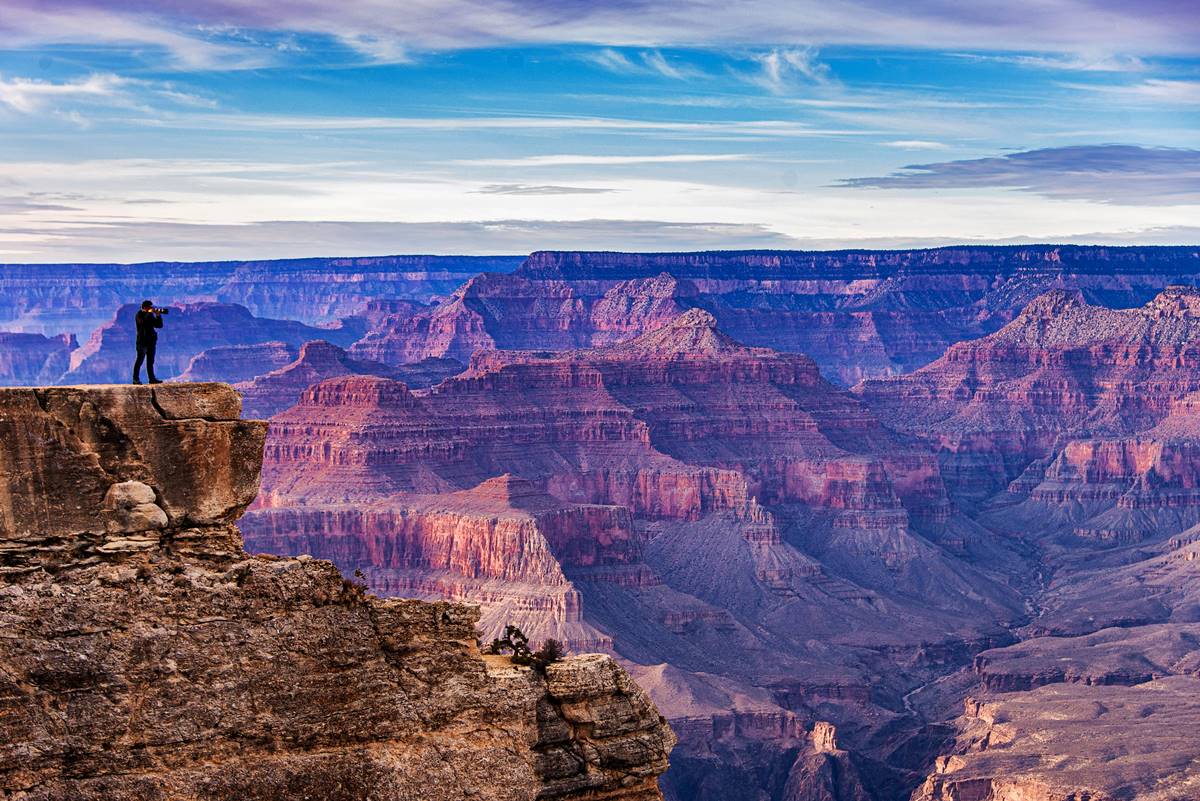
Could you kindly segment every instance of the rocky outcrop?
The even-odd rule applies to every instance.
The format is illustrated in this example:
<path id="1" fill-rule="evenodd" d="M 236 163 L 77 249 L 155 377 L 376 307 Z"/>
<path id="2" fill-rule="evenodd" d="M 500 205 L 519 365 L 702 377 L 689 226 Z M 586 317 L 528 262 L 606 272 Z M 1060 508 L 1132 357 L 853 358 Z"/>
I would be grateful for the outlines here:
<path id="1" fill-rule="evenodd" d="M 364 330 L 362 321 L 344 320 L 335 328 L 315 328 L 298 322 L 254 317 L 247 308 L 239 305 L 202 302 L 171 307 L 171 313 L 164 318 L 164 328 L 160 331 L 156 365 L 158 377 L 164 379 L 181 375 L 200 352 L 219 347 L 282 342 L 286 348 L 298 349 L 305 342 L 322 338 L 343 346 L 357 339 Z M 131 304 L 122 307 L 107 325 L 96 330 L 85 344 L 72 354 L 70 369 L 63 378 L 70 383 L 124 383 L 129 380 L 135 348 L 136 332 L 134 322 L 138 306 Z"/>
<path id="2" fill-rule="evenodd" d="M 16 333 L 0 331 L 0 386 L 36 384 L 50 382 L 63 374 L 69 366 L 71 352 L 79 346 L 73 335 L 44 336 L 32 333 Z"/>
<path id="3" fill-rule="evenodd" d="M 607 656 L 573 657 L 546 667 L 545 674 L 478 652 L 475 609 L 450 603 L 375 599 L 323 560 L 246 556 L 234 521 L 254 496 L 265 424 L 239 419 L 239 398 L 226 385 L 196 384 L 153 387 L 0 389 L 0 626 L 0 720 L 0 794 L 15 801 L 71 799 L 432 799 L 651 801 L 675 738 L 642 690 Z"/>

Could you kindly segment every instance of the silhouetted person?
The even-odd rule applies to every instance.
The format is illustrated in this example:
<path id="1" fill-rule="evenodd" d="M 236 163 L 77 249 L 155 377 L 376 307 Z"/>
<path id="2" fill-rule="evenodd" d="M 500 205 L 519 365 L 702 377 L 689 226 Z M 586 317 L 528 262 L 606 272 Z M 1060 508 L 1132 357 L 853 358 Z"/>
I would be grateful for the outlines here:
<path id="1" fill-rule="evenodd" d="M 140 377 L 143 360 L 146 365 L 148 380 L 149 384 L 158 384 L 162 382 L 156 378 L 154 370 L 155 355 L 157 339 L 157 329 L 164 327 L 161 312 L 154 309 L 151 300 L 144 300 L 136 316 L 136 342 L 137 356 L 133 370 L 133 384 L 142 384 Z"/>

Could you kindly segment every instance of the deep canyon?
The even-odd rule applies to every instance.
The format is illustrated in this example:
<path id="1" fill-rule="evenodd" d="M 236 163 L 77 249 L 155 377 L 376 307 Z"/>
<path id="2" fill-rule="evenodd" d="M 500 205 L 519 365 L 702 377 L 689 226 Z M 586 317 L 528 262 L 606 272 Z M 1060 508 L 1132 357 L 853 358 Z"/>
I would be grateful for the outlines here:
<path id="1" fill-rule="evenodd" d="M 600 749 L 677 739 L 660 787 L 670 801 L 1163 801 L 1200 797 L 1200 741 L 1190 729 L 1200 670 L 1200 249 L 1183 247 L 969 246 L 913 251 L 634 253 L 540 252 L 525 258 L 396 257 L 209 265 L 0 266 L 0 384 L 125 383 L 131 358 L 130 305 L 144 295 L 174 306 L 162 334 L 159 405 L 207 459 L 206 475 L 237 485 L 219 500 L 186 469 L 178 500 L 163 496 L 168 481 L 131 445 L 99 447 L 132 415 L 118 390 L 50 390 L 6 396 L 5 426 L 35 426 L 96 457 L 107 474 L 158 488 L 140 505 L 106 505 L 104 492 L 56 523 L 4 520 L 5 616 L 48 617 L 47 630 L 28 631 L 44 661 L 22 666 L 4 696 L 20 729 L 7 743 L 10 794 L 43 777 L 98 795 L 100 731 L 80 733 L 82 774 L 20 759 L 50 723 L 20 693 L 63 699 L 83 686 L 111 716 L 132 698 L 110 688 L 159 678 L 128 675 L 130 643 L 107 643 L 105 622 L 121 604 L 165 592 L 193 619 L 284 609 L 292 631 L 324 631 L 291 666 L 315 694 L 314 664 L 337 670 L 336 630 L 355 642 L 351 671 L 364 695 L 313 705 L 327 713 L 363 717 L 332 741 L 315 718 L 280 751 L 250 738 L 276 764 L 313 783 L 325 758 L 416 735 L 366 708 L 371 688 L 428 695 L 437 668 L 454 677 L 455 726 L 468 727 L 493 703 L 525 721 L 493 736 L 489 748 L 546 751 L 550 713 L 603 715 L 614 693 L 639 710 Z M 471 631 L 488 641 L 510 623 L 579 655 L 592 695 L 574 700 L 570 682 L 485 665 Z M 202 770 L 195 739 L 150 747 L 121 739 L 131 771 Z M 638 784 L 611 791 L 602 760 L 582 769 L 596 784 L 537 797 L 648 798 L 663 760 L 646 749 Z M 397 653 L 366 641 L 381 615 L 421 642 L 422 690 L 391 669 Z M 238 638 L 261 648 L 270 626 L 235 635 L 227 619 L 172 658 L 189 670 Z M 58 576 L 71 576 L 68 596 L 98 620 L 78 646 L 52 621 Z M 74 456 L 69 480 L 38 478 L 46 468 L 26 453 L 0 469 L 70 494 L 96 477 Z M 104 663 L 109 675 L 76 675 L 60 689 L 37 679 L 38 671 L 66 671 L 73 654 Z M 234 384 L 253 423 L 238 419 L 229 390 L 203 389 L 211 408 L 171 411 L 212 380 Z M 380 598 L 369 603 L 345 596 L 341 578 L 301 555 L 329 560 Z M 184 721 L 229 755 L 238 736 L 213 722 Z M 237 425 L 245 429 L 245 455 L 201 440 Z M 125 516 L 102 534 L 81 513 Z M 531 785 L 553 774 L 545 760 L 527 762 Z M 552 743 L 566 753 L 593 754 L 576 736 Z M 370 782 L 405 781 L 371 764 Z M 450 610 L 437 626 L 422 618 L 427 607 Z M 35 489 L 10 478 L 13 498 Z M 658 730 L 655 705 L 675 733 Z"/>

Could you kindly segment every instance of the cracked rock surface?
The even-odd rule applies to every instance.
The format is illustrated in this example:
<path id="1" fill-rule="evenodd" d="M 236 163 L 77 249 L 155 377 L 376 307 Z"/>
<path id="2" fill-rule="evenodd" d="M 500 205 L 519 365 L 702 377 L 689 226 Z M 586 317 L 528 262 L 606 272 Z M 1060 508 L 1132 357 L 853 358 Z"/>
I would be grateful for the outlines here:
<path id="1" fill-rule="evenodd" d="M 240 420 L 238 395 L 222 384 L 163 387 L 109 387 L 0 390 L 0 795 L 6 801 L 339 799 L 419 799 L 652 801 L 661 798 L 657 786 L 675 737 L 641 689 L 607 656 L 567 658 L 541 674 L 501 657 L 481 656 L 476 641 L 477 609 L 465 605 L 373 598 L 323 560 L 246 556 L 234 521 L 256 493 L 265 423 Z"/>

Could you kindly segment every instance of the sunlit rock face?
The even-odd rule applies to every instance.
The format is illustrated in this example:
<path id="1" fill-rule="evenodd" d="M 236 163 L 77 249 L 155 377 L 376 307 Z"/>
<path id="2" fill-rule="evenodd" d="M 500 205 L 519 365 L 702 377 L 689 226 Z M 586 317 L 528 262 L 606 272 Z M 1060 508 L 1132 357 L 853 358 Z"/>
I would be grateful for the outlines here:
<path id="1" fill-rule="evenodd" d="M 0 390 L 0 618 L 7 636 L 0 638 L 0 795 L 23 801 L 59 799 L 265 799 L 317 797 L 339 801 L 431 799 L 653 801 L 675 737 L 645 694 L 610 657 L 597 654 L 566 658 L 539 671 L 478 651 L 475 607 L 398 599 L 379 600 L 320 560 L 246 556 L 235 521 L 255 496 L 266 423 L 240 419 L 240 398 L 225 384 Z"/>

